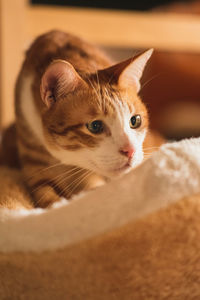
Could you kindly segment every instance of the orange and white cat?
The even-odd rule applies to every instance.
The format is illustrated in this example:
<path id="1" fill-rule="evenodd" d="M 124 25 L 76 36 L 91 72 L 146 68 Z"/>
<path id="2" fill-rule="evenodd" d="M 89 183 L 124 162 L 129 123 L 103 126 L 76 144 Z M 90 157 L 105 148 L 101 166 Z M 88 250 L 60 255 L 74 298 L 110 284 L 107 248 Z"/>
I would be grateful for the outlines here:
<path id="1" fill-rule="evenodd" d="M 28 51 L 16 84 L 16 119 L 19 156 L 25 182 L 33 198 L 35 207 L 46 207 L 64 197 L 68 199 L 81 191 L 88 190 L 104 183 L 107 179 L 114 178 L 129 171 L 141 163 L 143 159 L 143 143 L 148 127 L 148 117 L 146 109 L 138 96 L 140 88 L 140 80 L 145 66 L 152 53 L 152 49 L 120 63 L 114 65 L 106 55 L 97 48 L 74 36 L 60 31 L 52 31 L 37 38 Z"/>

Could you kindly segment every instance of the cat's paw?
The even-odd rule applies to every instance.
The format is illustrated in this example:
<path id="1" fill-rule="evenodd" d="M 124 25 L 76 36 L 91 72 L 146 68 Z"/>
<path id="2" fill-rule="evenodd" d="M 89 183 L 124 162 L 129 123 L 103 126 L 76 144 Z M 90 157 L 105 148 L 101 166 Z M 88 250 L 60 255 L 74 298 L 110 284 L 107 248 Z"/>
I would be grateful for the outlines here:
<path id="1" fill-rule="evenodd" d="M 55 202 L 56 203 L 53 203 L 51 207 L 54 208 L 56 208 L 69 204 L 69 200 L 68 200 L 64 197 L 60 197 L 60 200 Z"/>

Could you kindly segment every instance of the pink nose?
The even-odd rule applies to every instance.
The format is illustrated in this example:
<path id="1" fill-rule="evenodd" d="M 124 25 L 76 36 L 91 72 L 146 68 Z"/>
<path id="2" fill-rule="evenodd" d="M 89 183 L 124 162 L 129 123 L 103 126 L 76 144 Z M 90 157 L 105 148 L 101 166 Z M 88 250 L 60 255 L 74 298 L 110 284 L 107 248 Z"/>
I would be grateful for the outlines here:
<path id="1" fill-rule="evenodd" d="M 129 146 L 131 145 L 127 146 L 126 146 L 121 149 L 120 150 L 119 152 L 123 155 L 127 156 L 128 158 L 132 158 L 134 154 L 135 150 L 133 147 L 134 146 Z"/>

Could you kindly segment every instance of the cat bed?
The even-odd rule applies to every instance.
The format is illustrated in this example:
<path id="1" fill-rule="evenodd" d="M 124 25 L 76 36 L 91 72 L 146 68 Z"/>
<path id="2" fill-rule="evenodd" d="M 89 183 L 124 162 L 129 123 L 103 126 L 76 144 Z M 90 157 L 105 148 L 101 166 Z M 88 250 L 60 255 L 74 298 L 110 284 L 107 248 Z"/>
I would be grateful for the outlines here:
<path id="1" fill-rule="evenodd" d="M 163 146 L 134 171 L 95 190 L 79 196 L 70 202 L 63 200 L 49 209 L 37 209 L 12 211 L 1 208 L 0 213 L 0 299 L 90 299 L 94 300 L 103 299 L 200 299 L 200 144 L 200 139 L 188 139 L 180 142 L 170 143 Z M 12 173 L 6 185 L 10 191 L 20 175 L 4 168 L 1 184 Z M 5 189 L 0 191 L 5 194 Z"/>

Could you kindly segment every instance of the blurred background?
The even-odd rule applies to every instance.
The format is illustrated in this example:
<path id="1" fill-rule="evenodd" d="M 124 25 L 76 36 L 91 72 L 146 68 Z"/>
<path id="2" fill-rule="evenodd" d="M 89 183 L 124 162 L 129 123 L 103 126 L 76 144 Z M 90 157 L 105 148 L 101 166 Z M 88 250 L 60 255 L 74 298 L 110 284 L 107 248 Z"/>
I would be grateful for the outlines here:
<path id="1" fill-rule="evenodd" d="M 86 0 L 88 1 L 80 0 L 32 0 L 31 3 L 34 4 L 58 5 L 67 6 L 83 7 L 98 8 L 110 9 L 131 10 L 146 10 L 151 9 L 160 5 L 162 5 L 175 2 L 173 1 L 175 0 L 142 0 L 132 1 L 128 0 L 124 1 L 98 0 Z M 186 0 L 184 1 L 188 1 L 190 0 Z"/>
<path id="2" fill-rule="evenodd" d="M 25 51 L 35 37 L 40 34 L 52 29 L 59 29 L 73 33 L 103 48 L 116 62 L 127 58 L 142 50 L 153 47 L 155 51 L 145 71 L 142 81 L 141 97 L 148 107 L 151 127 L 159 131 L 168 138 L 177 140 L 187 137 L 200 136 L 200 0 L 181 1 L 165 0 L 110 1 L 100 0 L 91 1 L 71 0 L 0 0 L 0 122 L 1 128 L 6 126 L 14 120 L 13 98 L 14 84 L 22 62 Z"/>

